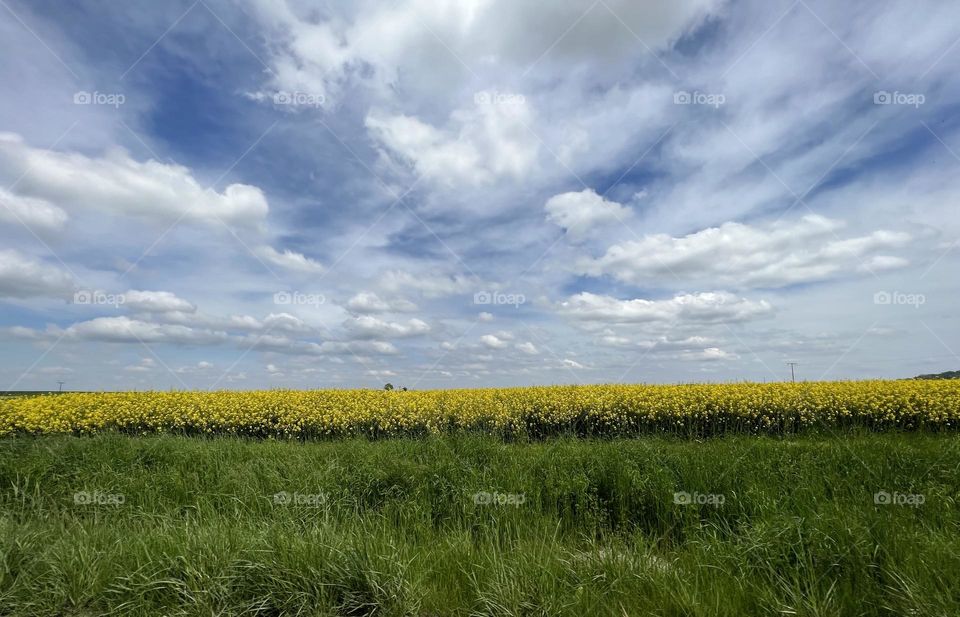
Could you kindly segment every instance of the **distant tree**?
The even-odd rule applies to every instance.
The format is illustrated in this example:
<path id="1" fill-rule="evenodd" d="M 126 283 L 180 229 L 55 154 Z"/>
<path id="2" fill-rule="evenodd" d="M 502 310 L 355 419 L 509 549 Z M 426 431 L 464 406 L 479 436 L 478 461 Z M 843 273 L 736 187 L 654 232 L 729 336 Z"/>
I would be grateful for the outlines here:
<path id="1" fill-rule="evenodd" d="M 394 389 L 394 386 L 390 383 L 386 383 L 383 389 L 389 391 Z"/>

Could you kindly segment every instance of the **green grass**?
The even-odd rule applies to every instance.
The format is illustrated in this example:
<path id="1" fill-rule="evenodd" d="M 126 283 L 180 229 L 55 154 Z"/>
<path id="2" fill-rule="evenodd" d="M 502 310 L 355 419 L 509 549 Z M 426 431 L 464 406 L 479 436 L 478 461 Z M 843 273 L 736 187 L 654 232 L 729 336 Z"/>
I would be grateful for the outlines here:
<path id="1" fill-rule="evenodd" d="M 954 437 L 919 434 L 853 434 L 788 438 L 730 437 L 700 442 L 661 438 L 610 441 L 563 439 L 517 444 L 482 436 L 311 443 L 107 434 L 89 438 L 59 437 L 0 439 L 0 614 L 17 615 L 475 615 L 912 615 L 960 615 L 960 450 Z M 481 491 L 524 495 L 520 505 L 476 505 L 473 495 Z M 877 491 L 924 495 L 920 506 L 874 504 Z M 724 496 L 723 505 L 673 503 L 677 491 Z M 75 504 L 75 493 L 124 496 L 120 505 Z M 314 505 L 273 502 L 279 492 L 316 496 Z"/>

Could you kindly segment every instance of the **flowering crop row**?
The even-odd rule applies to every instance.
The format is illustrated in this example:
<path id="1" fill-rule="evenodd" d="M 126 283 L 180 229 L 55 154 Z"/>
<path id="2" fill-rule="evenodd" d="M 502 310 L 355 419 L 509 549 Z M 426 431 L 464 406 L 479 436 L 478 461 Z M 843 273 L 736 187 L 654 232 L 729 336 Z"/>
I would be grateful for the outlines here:
<path id="1" fill-rule="evenodd" d="M 475 430 L 505 435 L 538 437 L 564 433 L 583 435 L 626 435 L 655 432 L 702 436 L 729 432 L 756 433 L 789 433 L 817 427 L 861 426 L 877 430 L 954 429 L 960 421 L 960 381 L 894 381 L 821 382 L 758 384 L 561 386 L 420 391 L 354 390 L 76 393 L 0 399 L 0 434 L 90 433 L 100 431 L 204 433 L 295 437 L 416 435 Z"/>

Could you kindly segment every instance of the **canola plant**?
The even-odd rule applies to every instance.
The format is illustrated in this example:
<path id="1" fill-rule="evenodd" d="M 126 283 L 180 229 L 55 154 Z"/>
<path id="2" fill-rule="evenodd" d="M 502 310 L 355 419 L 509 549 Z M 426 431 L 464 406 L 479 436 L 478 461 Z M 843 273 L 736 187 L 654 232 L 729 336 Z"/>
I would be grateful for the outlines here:
<path id="1" fill-rule="evenodd" d="M 857 425 L 871 430 L 953 430 L 960 420 L 960 380 L 902 380 L 890 381 L 660 385 L 594 385 L 414 391 L 345 390 L 197 391 L 74 393 L 0 399 L 0 436 L 60 433 L 87 434 L 110 430 L 136 434 L 164 432 L 187 434 L 221 434 L 266 437 L 319 438 L 363 435 L 377 437 L 476 431 L 512 437 L 542 437 L 559 434 L 586 436 L 625 436 L 650 433 L 670 433 L 702 436 L 729 433 L 774 434 L 799 432 L 811 428 L 835 429 Z"/>

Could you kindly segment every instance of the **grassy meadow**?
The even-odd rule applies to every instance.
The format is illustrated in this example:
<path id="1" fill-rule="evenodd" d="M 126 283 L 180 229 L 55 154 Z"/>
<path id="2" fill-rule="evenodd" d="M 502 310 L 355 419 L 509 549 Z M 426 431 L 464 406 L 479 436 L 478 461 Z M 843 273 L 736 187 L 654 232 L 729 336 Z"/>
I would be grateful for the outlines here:
<path id="1" fill-rule="evenodd" d="M 960 450 L 950 433 L 850 431 L 784 436 L 729 435 L 705 440 L 651 435 L 633 439 L 556 437 L 512 442 L 496 435 L 458 434 L 373 440 L 361 437 L 322 441 L 102 433 L 91 436 L 17 435 L 0 440 L 0 615 L 636 615 L 683 616 L 837 615 L 960 615 Z"/>

